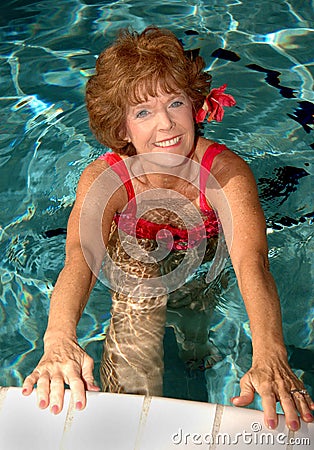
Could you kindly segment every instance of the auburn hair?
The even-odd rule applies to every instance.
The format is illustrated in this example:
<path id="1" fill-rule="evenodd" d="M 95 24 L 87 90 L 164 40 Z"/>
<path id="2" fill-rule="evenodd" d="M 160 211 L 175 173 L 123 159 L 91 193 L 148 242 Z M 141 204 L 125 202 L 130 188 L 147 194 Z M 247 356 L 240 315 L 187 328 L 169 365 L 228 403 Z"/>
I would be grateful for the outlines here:
<path id="1" fill-rule="evenodd" d="M 120 154 L 131 156 L 137 154 L 133 144 L 124 140 L 126 133 L 125 125 L 126 121 L 127 105 L 134 105 L 146 101 L 148 96 L 156 96 L 158 92 L 170 93 L 185 92 L 191 100 L 195 114 L 202 107 L 205 97 L 210 90 L 211 76 L 204 71 L 205 64 L 203 58 L 199 56 L 192 58 L 185 52 L 181 43 L 173 33 L 168 30 L 148 26 L 142 33 L 126 29 L 121 31 L 115 43 L 103 51 L 97 59 L 95 74 L 88 80 L 86 88 L 86 103 L 89 116 L 90 127 L 99 142 Z"/>

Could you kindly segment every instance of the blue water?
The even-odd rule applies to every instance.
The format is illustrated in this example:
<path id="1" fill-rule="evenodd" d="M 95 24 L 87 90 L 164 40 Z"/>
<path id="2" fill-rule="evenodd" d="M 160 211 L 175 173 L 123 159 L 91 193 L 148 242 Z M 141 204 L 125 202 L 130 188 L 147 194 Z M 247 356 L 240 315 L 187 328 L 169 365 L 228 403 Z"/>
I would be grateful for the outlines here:
<path id="1" fill-rule="evenodd" d="M 237 107 L 227 111 L 224 122 L 205 127 L 206 137 L 223 142 L 250 163 L 258 182 L 262 204 L 267 218 L 270 263 L 281 296 L 285 338 L 292 366 L 312 394 L 314 389 L 313 298 L 312 190 L 313 118 L 314 109 L 313 80 L 313 54 L 314 16 L 311 1 L 242 1 L 168 0 L 167 4 L 161 1 L 126 0 L 100 2 L 71 0 L 21 1 L 3 2 L 0 7 L 0 93 L 1 107 L 0 250 L 2 255 L 0 269 L 0 334 L 1 356 L 0 386 L 19 386 L 38 361 L 43 351 L 42 338 L 46 326 L 50 294 L 64 258 L 65 227 L 75 196 L 76 183 L 84 167 L 104 151 L 90 133 L 84 103 L 84 87 L 100 51 L 113 40 L 119 28 L 132 25 L 138 31 L 151 24 L 167 27 L 176 33 L 187 49 L 199 49 L 213 75 L 213 87 L 227 83 L 229 92 L 237 98 Z M 165 339 L 165 395 L 228 404 L 230 396 L 238 392 L 239 379 L 250 366 L 251 345 L 247 316 L 231 269 L 231 281 L 212 319 L 210 340 L 219 350 L 221 358 L 209 371 L 190 370 L 178 359 L 172 330 L 168 328 Z M 109 318 L 110 296 L 100 283 L 95 289 L 78 328 L 81 345 L 95 358 L 97 371 L 101 355 L 103 334 Z"/>

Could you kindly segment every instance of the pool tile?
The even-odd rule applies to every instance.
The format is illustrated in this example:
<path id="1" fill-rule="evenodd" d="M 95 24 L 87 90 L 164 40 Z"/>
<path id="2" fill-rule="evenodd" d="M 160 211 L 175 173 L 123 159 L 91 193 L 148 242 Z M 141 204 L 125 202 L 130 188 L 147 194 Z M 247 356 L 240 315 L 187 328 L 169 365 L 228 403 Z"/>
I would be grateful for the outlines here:
<path id="1" fill-rule="evenodd" d="M 41 410 L 37 407 L 36 392 L 27 397 L 22 396 L 21 389 L 10 387 L 7 391 L 3 400 L 0 415 L 0 450 L 58 450 L 63 434 L 65 420 L 70 397 L 69 392 L 65 393 L 65 405 L 63 410 L 60 414 L 55 416 L 51 414 L 49 410 Z"/>
<path id="2" fill-rule="evenodd" d="M 87 407 L 82 411 L 77 411 L 70 408 L 68 413 L 62 445 L 62 450 L 85 450 L 89 449 L 96 450 L 112 449 L 117 450 L 134 450 L 141 416 L 144 397 L 136 395 L 97 393 L 88 392 L 87 395 Z"/>
<path id="3" fill-rule="evenodd" d="M 147 407 L 146 418 L 142 418 L 141 434 L 138 438 L 138 444 L 136 449 L 143 450 L 166 450 L 184 448 L 184 450 L 193 449 L 208 449 L 208 445 L 205 441 L 207 435 L 211 434 L 215 417 L 216 405 L 205 403 L 153 397 Z"/>

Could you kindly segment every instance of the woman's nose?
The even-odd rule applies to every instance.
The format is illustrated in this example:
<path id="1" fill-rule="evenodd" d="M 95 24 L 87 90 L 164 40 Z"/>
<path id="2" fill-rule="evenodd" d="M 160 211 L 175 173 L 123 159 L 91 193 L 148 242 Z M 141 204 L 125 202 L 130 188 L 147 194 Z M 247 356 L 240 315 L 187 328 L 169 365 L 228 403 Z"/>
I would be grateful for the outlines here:
<path id="1" fill-rule="evenodd" d="M 173 119 L 168 111 L 163 111 L 159 113 L 158 119 L 158 123 L 159 129 L 164 130 L 169 130 L 174 127 L 174 123 Z"/>

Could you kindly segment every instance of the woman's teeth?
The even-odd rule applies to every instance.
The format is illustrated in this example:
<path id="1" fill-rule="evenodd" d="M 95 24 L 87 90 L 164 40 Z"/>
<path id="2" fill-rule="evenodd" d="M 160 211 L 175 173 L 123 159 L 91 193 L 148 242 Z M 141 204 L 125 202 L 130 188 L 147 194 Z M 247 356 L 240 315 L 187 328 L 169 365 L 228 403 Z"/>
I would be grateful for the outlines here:
<path id="1" fill-rule="evenodd" d="M 154 144 L 158 147 L 165 147 L 172 146 L 178 143 L 180 139 L 180 137 L 177 137 L 172 139 L 159 142 L 157 142 Z"/>

